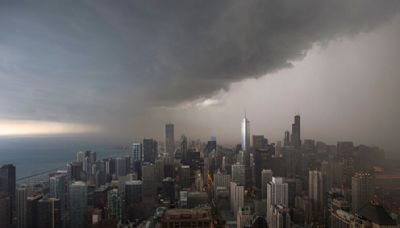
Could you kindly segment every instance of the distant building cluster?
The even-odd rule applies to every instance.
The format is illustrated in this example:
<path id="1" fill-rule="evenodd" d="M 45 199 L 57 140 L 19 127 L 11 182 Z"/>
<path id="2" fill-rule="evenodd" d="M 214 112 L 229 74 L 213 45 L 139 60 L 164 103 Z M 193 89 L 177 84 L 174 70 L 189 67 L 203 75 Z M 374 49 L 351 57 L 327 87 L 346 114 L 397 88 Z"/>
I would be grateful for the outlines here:
<path id="1" fill-rule="evenodd" d="M 98 158 L 96 151 L 78 151 L 74 161 L 68 163 L 65 169 L 50 173 L 45 181 L 16 183 L 16 167 L 11 164 L 0 166 L 0 228 L 48 228 L 121 227 L 187 228 L 193 227 L 282 228 L 311 227 L 353 228 L 398 228 L 400 211 L 400 167 L 385 159 L 383 151 L 379 148 L 362 145 L 355 146 L 352 142 L 342 141 L 332 145 L 309 139 L 301 140 L 300 116 L 296 115 L 290 132 L 284 131 L 283 141 L 272 142 L 262 135 L 250 135 L 250 122 L 245 115 L 241 124 L 241 143 L 232 148 L 221 147 L 214 136 L 206 143 L 183 136 L 176 140 L 174 124 L 165 124 L 165 137 L 162 143 L 150 138 L 133 142 L 126 156 Z"/>

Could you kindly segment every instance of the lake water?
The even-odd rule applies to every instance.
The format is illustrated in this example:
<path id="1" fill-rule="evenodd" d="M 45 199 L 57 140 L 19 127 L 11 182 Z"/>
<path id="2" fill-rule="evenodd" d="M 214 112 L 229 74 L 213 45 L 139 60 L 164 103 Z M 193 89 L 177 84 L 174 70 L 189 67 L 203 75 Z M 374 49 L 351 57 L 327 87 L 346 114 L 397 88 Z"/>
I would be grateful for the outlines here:
<path id="1" fill-rule="evenodd" d="M 90 150 L 96 151 L 97 155 L 97 158 L 114 157 L 126 155 L 129 155 L 129 143 L 121 146 L 116 144 L 104 142 L 104 140 L 98 140 L 91 138 L 63 137 L 50 137 L 46 138 L 0 138 L 0 166 L 10 163 L 16 165 L 16 173 L 17 179 L 23 177 L 61 167 L 65 167 L 67 163 L 76 159 L 76 153 L 81 150 L 83 151 Z"/>

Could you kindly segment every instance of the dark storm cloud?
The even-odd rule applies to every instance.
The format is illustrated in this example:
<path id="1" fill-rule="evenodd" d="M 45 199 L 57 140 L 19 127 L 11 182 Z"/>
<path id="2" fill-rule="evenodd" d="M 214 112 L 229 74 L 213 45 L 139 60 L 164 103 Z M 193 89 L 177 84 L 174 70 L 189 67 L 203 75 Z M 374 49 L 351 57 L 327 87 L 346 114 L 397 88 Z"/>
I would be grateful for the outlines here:
<path id="1" fill-rule="evenodd" d="M 328 0 L 226 1 L 74 1 L 0 1 L 0 118 L 38 119 L 72 121 L 91 121 L 99 124 L 119 122 L 129 117 L 146 114 L 149 107 L 164 105 L 174 105 L 180 102 L 208 96 L 221 89 L 227 89 L 231 83 L 245 78 L 256 77 L 290 66 L 290 62 L 303 58 L 310 47 L 316 42 L 322 42 L 371 30 L 389 19 L 399 11 L 399 0 L 378 1 L 374 0 Z"/>

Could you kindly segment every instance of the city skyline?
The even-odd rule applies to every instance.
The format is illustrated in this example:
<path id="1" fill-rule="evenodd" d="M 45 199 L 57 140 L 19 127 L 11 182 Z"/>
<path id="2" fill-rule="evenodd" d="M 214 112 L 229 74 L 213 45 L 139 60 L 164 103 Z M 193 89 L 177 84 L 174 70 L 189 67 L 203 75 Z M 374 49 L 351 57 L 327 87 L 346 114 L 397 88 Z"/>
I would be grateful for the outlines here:
<path id="1" fill-rule="evenodd" d="M 165 3 L 131 3 L 123 1 L 110 7 L 106 2 L 76 2 L 52 4 L 40 0 L 34 7 L 31 3 L 19 4 L 8 1 L 1 1 L 1 24 L 5 35 L 1 37 L 1 58 L 0 73 L 1 87 L 0 105 L 5 108 L 0 111 L 0 135 L 4 138 L 12 136 L 35 136 L 69 134 L 105 135 L 110 138 L 163 137 L 162 124 L 175 122 L 177 135 L 191 131 L 190 137 L 204 139 L 217 134 L 221 141 L 232 144 L 241 137 L 235 133 L 243 108 L 247 108 L 249 119 L 256 124 L 251 132 L 265 135 L 274 140 L 281 139 L 281 131 L 287 130 L 286 121 L 293 113 L 301 113 L 308 128 L 303 131 L 304 137 L 333 142 L 347 139 L 382 147 L 391 154 L 395 154 L 400 107 L 397 100 L 399 46 L 397 42 L 400 32 L 398 1 L 370 2 L 363 4 L 341 1 L 326 3 L 309 2 L 302 4 L 265 3 L 232 1 L 220 3 L 201 3 L 196 8 L 192 2 L 180 7 L 167 7 Z M 244 7 L 250 12 L 260 10 L 274 15 L 292 11 L 285 20 L 279 17 L 265 18 L 264 14 L 245 14 Z M 305 16 L 305 9 L 312 9 L 313 18 Z M 255 25 L 264 21 L 267 27 L 263 30 Z M 132 14 L 142 8 L 148 14 Z M 291 23 L 297 23 L 298 30 L 292 30 Z M 95 37 L 96 42 L 88 42 L 88 37 Z M 332 13 L 320 13 L 332 8 Z M 192 16 L 205 14 L 209 17 Z M 379 127 L 381 134 L 374 133 Z M 227 18 L 240 23 L 231 23 Z M 189 22 L 199 26 L 188 26 Z"/>
<path id="2" fill-rule="evenodd" d="M 398 139 L 400 126 L 400 0 L 306 0 L 215 0 L 162 0 L 71 0 L 65 1 L 43 0 L 26 1 L 0 0 L 0 228 L 300 228 L 400 228 L 400 156 Z"/>

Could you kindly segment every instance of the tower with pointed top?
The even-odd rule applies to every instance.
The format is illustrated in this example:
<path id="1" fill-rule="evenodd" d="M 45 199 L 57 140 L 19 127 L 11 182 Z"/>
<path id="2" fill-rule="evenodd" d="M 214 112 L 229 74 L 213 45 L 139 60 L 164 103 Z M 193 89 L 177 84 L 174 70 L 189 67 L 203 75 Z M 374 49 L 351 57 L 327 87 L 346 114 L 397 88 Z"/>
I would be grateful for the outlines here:
<path id="1" fill-rule="evenodd" d="M 246 151 L 250 148 L 250 122 L 247 118 L 246 115 L 246 111 L 243 119 L 242 122 L 241 130 L 242 140 L 242 149 Z"/>

